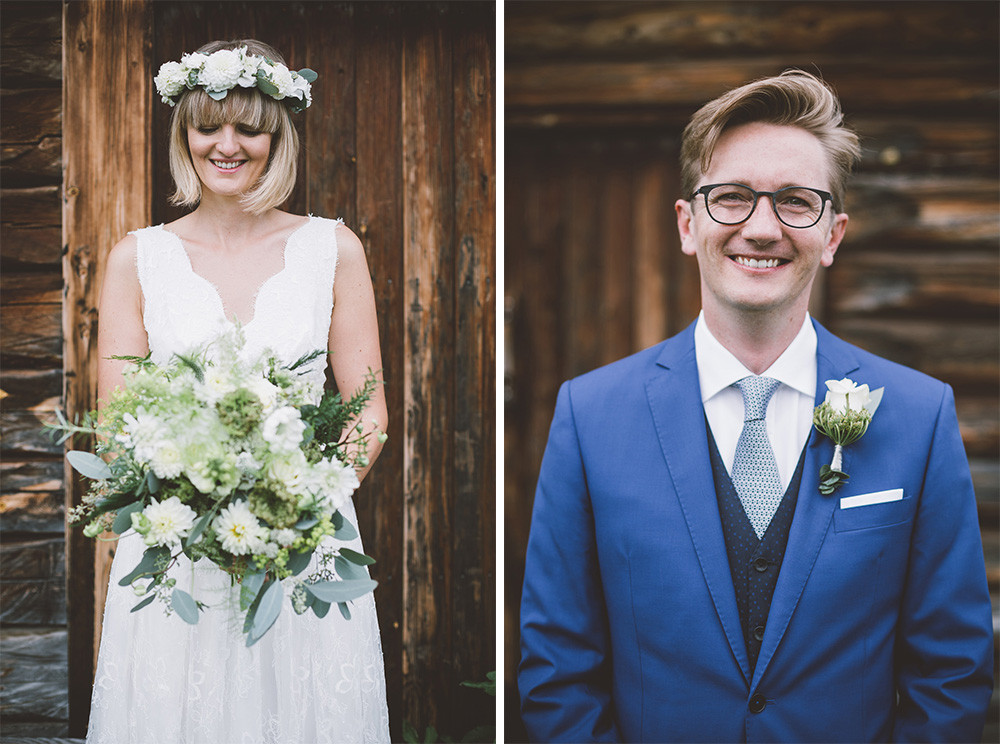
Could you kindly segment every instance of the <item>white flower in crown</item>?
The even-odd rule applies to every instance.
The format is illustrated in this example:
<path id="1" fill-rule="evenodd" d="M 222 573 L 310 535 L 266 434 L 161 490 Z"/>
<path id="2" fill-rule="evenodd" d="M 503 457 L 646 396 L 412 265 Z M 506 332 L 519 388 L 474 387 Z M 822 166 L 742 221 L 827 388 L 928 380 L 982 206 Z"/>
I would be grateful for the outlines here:
<path id="1" fill-rule="evenodd" d="M 187 84 L 189 71 L 183 64 L 176 62 L 165 62 L 161 66 L 157 75 L 154 79 L 154 83 L 161 96 L 163 102 L 173 105 L 172 97 L 176 96 L 184 90 Z"/>
<path id="2" fill-rule="evenodd" d="M 831 494 L 850 477 L 842 469 L 843 447 L 861 438 L 865 433 L 882 399 L 884 387 L 870 392 L 868 384 L 859 385 L 848 378 L 840 380 L 829 380 L 825 383 L 828 389 L 823 403 L 814 409 L 813 423 L 818 431 L 831 439 L 836 444 L 831 464 L 821 467 L 819 491 L 825 495 Z"/>
<path id="3" fill-rule="evenodd" d="M 244 57 L 242 49 L 228 50 L 223 49 L 216 52 L 209 56 L 200 70 L 198 81 L 209 93 L 220 93 L 225 92 L 237 85 L 243 73 L 244 65 Z"/>

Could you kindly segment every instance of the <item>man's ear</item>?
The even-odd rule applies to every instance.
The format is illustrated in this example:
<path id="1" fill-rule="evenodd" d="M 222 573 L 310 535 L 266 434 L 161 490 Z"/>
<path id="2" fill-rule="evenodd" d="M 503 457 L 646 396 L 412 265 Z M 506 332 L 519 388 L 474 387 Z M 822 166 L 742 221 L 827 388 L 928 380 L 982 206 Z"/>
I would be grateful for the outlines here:
<path id="1" fill-rule="evenodd" d="M 825 267 L 831 266 L 834 260 L 835 253 L 845 234 L 849 216 L 845 213 L 839 213 L 834 215 L 834 220 L 829 232 L 828 241 L 823 251 L 821 258 L 821 265 Z"/>
<path id="2" fill-rule="evenodd" d="M 675 203 L 675 207 L 678 229 L 681 240 L 681 248 L 684 253 L 688 255 L 696 255 L 696 241 L 694 235 L 693 215 L 691 202 L 679 198 Z"/>

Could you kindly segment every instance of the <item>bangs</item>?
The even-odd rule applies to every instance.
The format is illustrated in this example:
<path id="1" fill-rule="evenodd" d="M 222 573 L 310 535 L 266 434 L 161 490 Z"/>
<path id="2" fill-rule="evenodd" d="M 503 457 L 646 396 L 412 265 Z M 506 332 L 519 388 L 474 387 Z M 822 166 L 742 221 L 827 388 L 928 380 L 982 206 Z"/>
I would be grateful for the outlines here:
<path id="1" fill-rule="evenodd" d="M 282 103 L 259 93 L 254 89 L 237 88 L 231 89 L 224 100 L 218 101 L 213 99 L 200 87 L 186 93 L 178 104 L 179 123 L 183 127 L 219 126 L 225 124 L 241 125 L 257 131 L 267 132 L 272 134 L 278 131 L 282 115 Z"/>

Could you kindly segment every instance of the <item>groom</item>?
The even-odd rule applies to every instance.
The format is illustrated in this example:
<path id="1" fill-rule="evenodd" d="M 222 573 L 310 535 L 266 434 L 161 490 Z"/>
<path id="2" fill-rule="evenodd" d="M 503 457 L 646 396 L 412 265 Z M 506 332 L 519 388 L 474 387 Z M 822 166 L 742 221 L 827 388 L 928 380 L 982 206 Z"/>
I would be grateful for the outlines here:
<path id="1" fill-rule="evenodd" d="M 535 496 L 521 611 L 522 658 L 518 679 L 526 728 L 535 741 L 772 742 L 979 741 L 992 688 L 991 611 L 973 491 L 950 386 L 839 341 L 806 314 L 810 291 L 820 266 L 830 266 L 849 220 L 843 209 L 845 182 L 859 151 L 857 136 L 843 125 L 838 100 L 825 84 L 805 72 L 791 71 L 735 89 L 697 111 L 684 133 L 681 158 L 684 195 L 675 205 L 683 252 L 697 257 L 703 309 L 693 326 L 661 344 L 562 385 Z M 841 470 L 849 476 L 832 495 L 820 493 L 820 469 L 832 461 L 835 443 L 812 428 L 813 407 L 823 402 L 828 382 L 846 379 L 885 392 L 864 436 L 843 448 Z"/>

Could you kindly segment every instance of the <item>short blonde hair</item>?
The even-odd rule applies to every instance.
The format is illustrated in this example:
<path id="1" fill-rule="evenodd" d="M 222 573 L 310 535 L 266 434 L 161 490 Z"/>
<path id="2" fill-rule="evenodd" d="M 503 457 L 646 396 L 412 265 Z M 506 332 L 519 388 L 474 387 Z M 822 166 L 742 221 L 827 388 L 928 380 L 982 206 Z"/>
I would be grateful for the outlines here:
<path id="1" fill-rule="evenodd" d="M 169 131 L 169 168 L 176 187 L 170 203 L 182 206 L 195 206 L 201 201 L 202 185 L 192 163 L 187 137 L 187 127 L 216 126 L 226 123 L 240 124 L 272 135 L 270 155 L 266 169 L 255 186 L 241 198 L 245 210 L 256 215 L 278 206 L 290 196 L 296 181 L 299 140 L 287 106 L 254 88 L 237 87 L 230 90 L 222 101 L 214 101 L 201 87 L 186 91 L 180 97 L 172 113 Z M 268 45 L 252 39 L 228 41 L 213 41 L 196 50 L 204 54 L 246 46 L 249 52 L 283 64 L 284 60 L 278 52 Z"/>
<path id="2" fill-rule="evenodd" d="M 759 122 L 800 127 L 818 138 L 831 163 L 830 186 L 835 211 L 842 212 L 847 182 L 851 169 L 860 158 L 860 148 L 857 134 L 845 125 L 838 98 L 830 86 L 816 76 L 802 70 L 790 69 L 777 76 L 761 79 L 732 90 L 705 105 L 695 113 L 683 133 L 681 149 L 681 186 L 685 195 L 691 195 L 698 186 L 698 179 L 708 170 L 714 150 L 721 135 L 728 129 L 743 124 Z"/>

